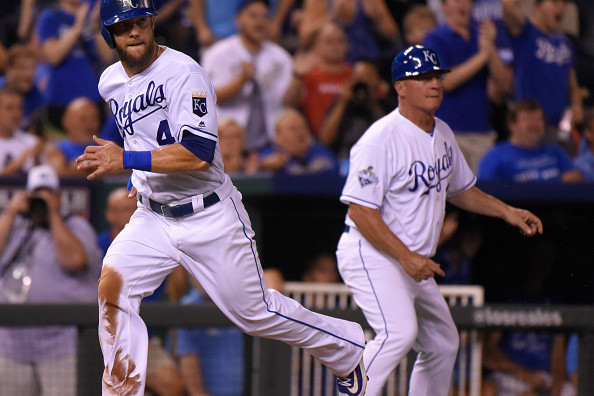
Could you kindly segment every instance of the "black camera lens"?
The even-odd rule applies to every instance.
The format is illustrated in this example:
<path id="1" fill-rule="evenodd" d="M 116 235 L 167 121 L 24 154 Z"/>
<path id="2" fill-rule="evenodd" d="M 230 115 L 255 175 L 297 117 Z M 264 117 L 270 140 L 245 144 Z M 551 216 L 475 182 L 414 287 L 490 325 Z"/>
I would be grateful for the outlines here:
<path id="1" fill-rule="evenodd" d="M 29 206 L 29 210 L 27 214 L 27 217 L 40 222 L 47 221 L 48 214 L 48 210 L 46 202 L 42 198 L 36 197 L 29 197 L 28 202 Z"/>

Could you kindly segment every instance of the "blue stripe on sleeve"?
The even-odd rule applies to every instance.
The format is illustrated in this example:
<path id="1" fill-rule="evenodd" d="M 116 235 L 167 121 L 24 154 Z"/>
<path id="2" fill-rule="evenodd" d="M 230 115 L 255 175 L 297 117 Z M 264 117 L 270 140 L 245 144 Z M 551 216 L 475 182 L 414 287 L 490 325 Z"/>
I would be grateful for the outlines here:
<path id="1" fill-rule="evenodd" d="M 213 160 L 216 146 L 216 141 L 211 140 L 206 138 L 195 135 L 187 131 L 183 131 L 183 136 L 180 144 L 195 155 L 198 158 L 211 164 Z"/>

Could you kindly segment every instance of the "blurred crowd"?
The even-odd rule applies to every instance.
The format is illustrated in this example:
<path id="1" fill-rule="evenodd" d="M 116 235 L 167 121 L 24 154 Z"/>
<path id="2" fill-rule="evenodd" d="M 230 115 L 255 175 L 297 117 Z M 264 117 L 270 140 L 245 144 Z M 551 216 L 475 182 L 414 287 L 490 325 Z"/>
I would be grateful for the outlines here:
<path id="1" fill-rule="evenodd" d="M 200 62 L 215 84 L 220 125 L 220 147 L 227 173 L 236 176 L 265 172 L 284 175 L 328 174 L 346 176 L 350 148 L 371 124 L 397 107 L 389 68 L 395 52 L 410 45 L 425 45 L 434 49 L 450 72 L 444 79 L 445 99 L 437 115 L 451 126 L 468 162 L 480 179 L 516 181 L 594 181 L 592 102 L 594 46 L 593 18 L 584 1 L 538 0 L 336 0 L 287 0 L 255 1 L 237 13 L 239 0 L 155 0 L 158 11 L 156 32 L 159 43 L 183 51 Z M 49 163 L 61 176 L 83 176 L 72 163 L 96 135 L 122 144 L 123 140 L 109 109 L 97 92 L 98 76 L 116 58 L 100 36 L 99 0 L 4 0 L 0 28 L 0 176 L 25 174 L 35 164 Z"/>
<path id="2" fill-rule="evenodd" d="M 216 90 L 220 148 L 226 172 L 235 178 L 255 175 L 344 177 L 348 174 L 349 150 L 371 124 L 398 107 L 390 75 L 390 64 L 396 52 L 413 44 L 433 48 L 451 72 L 444 77 L 444 101 L 437 115 L 450 125 L 469 164 L 481 180 L 516 182 L 594 182 L 594 17 L 589 0 L 255 0 L 237 8 L 241 0 L 157 0 L 156 35 L 158 43 L 192 55 L 210 75 Z M 0 302 L 45 301 L 91 301 L 95 298 L 102 254 L 128 221 L 137 205 L 124 189 L 117 189 L 108 197 L 106 216 L 109 227 L 97 237 L 88 221 L 78 216 L 62 216 L 58 197 L 60 177 L 86 177 L 73 162 L 92 143 L 94 135 L 123 144 L 124 132 L 119 131 L 110 108 L 101 99 L 96 88 L 100 73 L 117 58 L 100 36 L 99 0 L 2 0 L 0 18 L 0 177 L 28 177 L 27 193 L 15 195 L 0 217 Z M 220 329 L 192 330 L 181 330 L 175 348 L 180 358 L 175 363 L 155 333 L 150 345 L 148 386 L 155 394 L 240 395 L 243 385 L 241 352 L 244 342 L 239 332 Z M 64 377 L 70 387 L 75 380 L 73 329 L 30 329 L 31 333 L 4 330 L 0 339 L 0 394 L 42 394 L 66 394 L 63 383 L 52 382 L 58 370 L 72 374 Z M 548 389 L 560 395 L 568 373 L 558 374 L 566 345 L 560 338 L 499 333 L 490 335 L 485 346 L 485 366 L 492 374 L 485 383 L 484 394 L 533 394 Z M 447 272 L 442 283 L 465 284 L 472 282 L 472 262 L 483 241 L 475 223 L 462 224 L 455 212 L 446 218 L 436 259 Z M 204 302 L 209 297 L 180 269 L 152 296 L 186 304 Z M 311 282 L 338 282 L 335 257 L 323 254 L 311 260 L 302 279 Z M 509 296 L 509 302 L 550 302 L 535 274 Z M 546 243 L 531 250 L 541 255 L 532 259 L 540 277 L 548 274 L 542 265 L 552 263 Z M 281 290 L 283 279 L 279 270 L 266 270 L 268 285 Z M 30 338 L 46 339 L 48 347 L 31 349 Z M 63 294 L 55 293 L 54 284 L 70 285 Z"/>

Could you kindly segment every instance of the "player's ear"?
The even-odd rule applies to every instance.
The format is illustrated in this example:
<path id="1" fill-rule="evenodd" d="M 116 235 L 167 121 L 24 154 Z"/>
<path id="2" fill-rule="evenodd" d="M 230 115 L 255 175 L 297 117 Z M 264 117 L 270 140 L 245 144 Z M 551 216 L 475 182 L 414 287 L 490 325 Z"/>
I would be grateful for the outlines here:
<path id="1" fill-rule="evenodd" d="M 394 82 L 394 87 L 399 97 L 404 97 L 406 96 L 406 84 L 401 80 Z"/>

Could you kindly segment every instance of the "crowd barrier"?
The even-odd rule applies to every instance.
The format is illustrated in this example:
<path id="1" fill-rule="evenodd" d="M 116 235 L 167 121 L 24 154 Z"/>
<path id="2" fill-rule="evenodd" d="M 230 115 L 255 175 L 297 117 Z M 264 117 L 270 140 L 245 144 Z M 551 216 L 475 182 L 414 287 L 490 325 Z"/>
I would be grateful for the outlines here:
<path id="1" fill-rule="evenodd" d="M 547 331 L 565 333 L 575 332 L 579 335 L 578 382 L 578 396 L 594 396 L 594 310 L 592 306 L 536 305 L 497 305 L 487 304 L 483 306 L 463 305 L 459 303 L 450 307 L 453 317 L 460 330 L 520 329 L 530 331 Z M 99 395 L 102 370 L 102 359 L 97 339 L 98 310 L 95 304 L 1 304 L 0 309 L 0 326 L 72 325 L 79 327 L 78 352 L 78 394 L 82 396 Z M 280 342 L 245 336 L 248 341 L 246 365 L 246 396 L 290 395 L 295 382 L 291 378 L 292 352 L 290 347 Z M 173 329 L 180 327 L 225 327 L 233 324 L 212 304 L 189 306 L 153 303 L 143 305 L 141 315 L 149 327 Z M 315 311 L 360 323 L 365 328 L 369 328 L 360 310 L 348 306 L 344 308 L 314 308 Z"/>
<path id="2" fill-rule="evenodd" d="M 313 359 L 308 353 L 298 348 L 292 348 L 291 369 L 291 379 L 290 396 L 313 396 L 332 395 L 335 381 L 333 374 L 324 368 L 318 361 Z M 290 297 L 300 302 L 308 308 L 347 309 L 357 310 L 357 306 L 347 286 L 343 284 L 287 282 L 284 287 L 283 292 Z M 460 347 L 459 351 L 457 377 L 451 382 L 457 384 L 457 393 L 452 388 L 450 393 L 454 396 L 462 395 L 479 396 L 481 387 L 481 371 L 482 349 L 477 330 L 467 330 L 460 330 Z M 471 285 L 448 285 L 439 287 L 449 306 L 474 307 L 481 307 L 484 303 L 484 291 L 482 287 Z M 404 357 L 390 376 L 384 390 L 384 395 L 406 395 L 410 373 L 411 358 Z M 366 330 L 367 339 L 373 338 L 373 332 Z M 469 392 L 464 391 L 468 388 Z"/>

